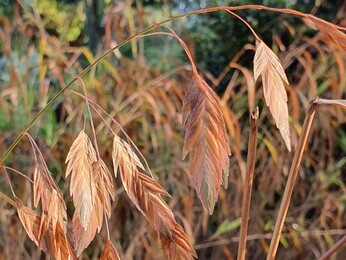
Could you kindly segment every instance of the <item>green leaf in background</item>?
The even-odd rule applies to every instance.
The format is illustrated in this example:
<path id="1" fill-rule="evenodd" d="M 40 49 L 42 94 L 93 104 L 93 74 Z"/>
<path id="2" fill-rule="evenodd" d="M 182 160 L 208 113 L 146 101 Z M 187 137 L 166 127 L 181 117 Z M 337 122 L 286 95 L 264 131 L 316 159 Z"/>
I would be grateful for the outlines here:
<path id="1" fill-rule="evenodd" d="M 232 221 L 225 220 L 217 229 L 215 233 L 215 235 L 221 235 L 229 232 L 235 230 L 240 227 L 241 223 L 241 218 L 238 218 Z"/>
<path id="2" fill-rule="evenodd" d="M 56 116 L 54 112 L 55 111 L 50 111 L 48 112 L 47 112 L 45 124 L 43 124 L 40 130 L 40 134 L 45 138 L 47 146 L 49 147 L 54 142 L 57 137 L 56 132 L 58 129 L 58 125 Z"/>
<path id="3" fill-rule="evenodd" d="M 290 247 L 289 246 L 289 244 L 285 237 L 281 235 L 280 238 L 280 243 L 286 248 Z"/>
<path id="4" fill-rule="evenodd" d="M 274 222 L 273 224 L 272 220 L 270 220 L 265 224 L 264 229 L 266 231 L 273 231 L 274 229 Z M 290 247 L 289 246 L 289 244 L 285 237 L 282 234 L 280 237 L 280 243 L 286 248 Z"/>

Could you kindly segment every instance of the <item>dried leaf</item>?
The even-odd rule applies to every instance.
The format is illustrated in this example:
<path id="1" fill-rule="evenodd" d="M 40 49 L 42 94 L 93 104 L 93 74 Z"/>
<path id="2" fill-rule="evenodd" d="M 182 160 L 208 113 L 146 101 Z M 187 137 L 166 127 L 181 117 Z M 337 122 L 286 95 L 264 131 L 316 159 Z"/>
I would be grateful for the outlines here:
<path id="1" fill-rule="evenodd" d="M 262 78 L 264 92 L 264 95 L 266 103 L 269 108 L 272 115 L 289 151 L 291 151 L 290 131 L 289 126 L 288 117 L 287 94 L 285 88 L 284 83 L 289 84 L 284 70 L 278 58 L 270 48 L 266 46 L 264 42 L 261 40 L 257 47 L 254 59 L 254 76 L 256 81 L 261 74 Z"/>
<path id="2" fill-rule="evenodd" d="M 222 113 L 219 103 L 219 98 L 199 75 L 195 74 L 183 101 L 183 125 L 186 130 L 183 152 L 183 160 L 189 152 L 190 154 L 190 162 L 189 167 L 193 185 L 195 186 L 197 193 L 203 204 L 210 214 L 212 214 L 221 184 L 226 188 L 228 184 L 229 166 L 229 159 L 230 151 L 228 138 Z"/>
<path id="3" fill-rule="evenodd" d="M 92 145 L 90 140 L 83 129 L 73 143 L 71 147 L 67 156 L 66 162 L 67 163 L 66 178 L 72 172 L 71 178 L 70 189 L 70 195 L 73 196 L 73 200 L 79 220 L 81 225 L 85 230 L 88 228 L 91 215 L 95 201 L 96 193 L 97 193 L 96 188 L 95 182 L 93 176 L 93 172 L 92 165 L 96 160 L 96 156 L 95 151 Z"/>
<path id="4" fill-rule="evenodd" d="M 176 259 L 171 257 L 171 251 L 174 247 L 181 254 L 188 256 L 186 259 L 190 259 L 196 255 L 183 230 L 176 222 L 172 211 L 165 201 L 162 199 L 161 195 L 168 195 L 168 193 L 152 178 L 139 171 L 139 168 L 145 169 L 144 168 L 139 159 L 128 143 L 116 136 L 114 136 L 113 151 L 112 156 L 115 173 L 119 168 L 119 171 L 124 188 L 131 200 L 141 212 L 156 231 L 159 232 L 165 243 L 162 245 L 165 246 L 163 250 L 170 259 Z"/>
<path id="5" fill-rule="evenodd" d="M 100 257 L 100 260 L 120 260 L 120 258 L 117 251 L 112 243 L 112 241 L 108 240 L 104 247 L 104 248 Z"/>
<path id="6" fill-rule="evenodd" d="M 345 51 L 346 51 L 346 34 L 340 31 L 332 24 L 325 21 L 314 16 L 310 15 L 309 14 L 309 18 L 312 23 L 326 36 L 335 44 L 339 46 Z"/>

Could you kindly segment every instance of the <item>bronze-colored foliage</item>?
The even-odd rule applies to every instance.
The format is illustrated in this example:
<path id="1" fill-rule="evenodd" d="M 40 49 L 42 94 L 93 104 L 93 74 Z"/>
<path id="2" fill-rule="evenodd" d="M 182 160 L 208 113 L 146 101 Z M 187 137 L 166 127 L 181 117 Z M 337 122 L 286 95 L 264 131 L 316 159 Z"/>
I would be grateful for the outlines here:
<path id="1" fill-rule="evenodd" d="M 280 61 L 273 51 L 262 41 L 260 41 L 256 49 L 254 60 L 254 76 L 256 81 L 261 74 L 262 78 L 264 95 L 266 103 L 269 108 L 272 115 L 289 151 L 291 150 L 290 130 L 289 125 L 288 117 L 287 94 L 285 88 L 284 83 L 289 85 L 289 83 L 284 70 L 282 66 Z"/>
<path id="2" fill-rule="evenodd" d="M 274 258 L 276 249 L 268 251 L 269 238 L 279 243 L 280 238 L 287 238 L 288 248 L 279 247 L 278 257 L 299 258 L 324 258 L 346 239 L 339 238 L 346 234 L 344 227 L 345 209 L 342 204 L 345 187 L 343 180 L 344 130 L 336 128 L 345 123 L 345 113 L 333 106 L 345 107 L 345 57 L 346 44 L 345 28 L 295 10 L 274 8 L 257 5 L 211 7 L 180 15 L 150 26 L 153 21 L 151 12 L 140 0 L 135 3 L 114 4 L 104 18 L 107 50 L 100 47 L 95 55 L 78 41 L 71 44 L 62 41 L 63 32 L 57 37 L 49 32 L 44 15 L 22 1 L 14 1 L 13 16 L 0 15 L 0 41 L 4 46 L 1 82 L 0 111 L 1 124 L 0 145 L 5 154 L 1 157 L 0 187 L 0 258 L 37 258 L 40 254 L 31 241 L 23 239 L 22 224 L 30 239 L 50 257 L 43 254 L 39 258 L 71 259 L 81 255 L 105 223 L 107 229 L 98 236 L 98 242 L 82 256 L 87 258 L 101 253 L 101 259 L 121 259 L 110 239 L 121 239 L 127 258 L 142 259 L 162 258 L 157 253 L 159 236 L 165 258 L 174 259 L 191 259 L 195 254 L 191 244 L 195 245 L 201 259 L 235 259 L 237 241 L 246 239 L 248 247 L 242 249 L 252 259 Z M 183 26 L 178 29 L 186 42 L 165 24 L 193 14 L 204 14 L 217 11 L 226 11 L 236 17 L 248 27 L 259 42 L 257 48 L 251 44 L 244 45 L 240 50 L 234 49 L 233 58 L 219 75 L 207 71 L 203 72 L 211 87 L 198 74 L 194 60 L 199 60 L 193 36 L 186 32 Z M 265 101 L 269 108 L 260 112 L 265 116 L 271 113 L 288 148 L 291 141 L 295 146 L 295 154 L 302 155 L 298 138 L 306 128 L 301 125 L 303 113 L 307 108 L 310 100 L 318 95 L 328 99 L 314 100 L 320 111 L 316 117 L 306 148 L 311 156 L 303 157 L 301 164 L 293 163 L 292 169 L 299 170 L 298 178 L 302 177 L 293 189 L 294 182 L 286 180 L 291 159 L 281 147 L 282 139 L 275 136 L 266 120 L 261 120 L 256 159 L 245 160 L 245 138 L 249 130 L 247 117 L 261 97 L 255 90 L 255 82 L 261 74 Z M 32 130 L 47 147 L 44 154 L 57 181 L 63 173 L 62 163 L 71 143 L 72 129 L 85 125 L 85 105 L 88 110 L 88 119 L 93 137 L 92 143 L 83 130 L 73 143 L 68 155 L 66 176 L 71 175 L 70 192 L 76 207 L 72 220 L 68 218 L 63 196 L 69 187 L 62 182 L 57 185 L 36 144 L 34 146 L 35 158 L 32 178 L 16 168 L 30 168 L 32 163 L 17 151 L 26 151 L 26 142 L 19 142 Z M 278 12 L 302 18 L 307 24 L 321 32 L 312 36 L 305 33 L 306 28 L 283 22 L 282 31 L 273 34 L 272 49 L 282 51 L 282 64 L 272 50 L 267 47 L 250 25 L 254 20 L 236 14 L 249 9 Z M 173 59 L 168 69 L 146 59 L 153 44 L 134 40 L 152 36 L 172 41 L 178 40 L 190 60 L 190 65 L 183 64 L 180 55 Z M 115 197 L 113 177 L 107 167 L 113 134 L 120 128 L 135 141 L 114 140 L 113 159 L 115 175 L 119 172 L 124 189 L 139 211 L 131 212 L 122 195 L 116 208 L 111 205 Z M 255 207 L 248 213 L 240 213 L 246 180 L 246 164 L 256 166 L 256 183 L 253 187 Z M 292 208 L 286 220 L 287 208 L 280 211 L 277 223 L 287 223 L 270 234 L 264 228 L 271 227 L 279 205 L 277 198 L 286 187 L 294 191 L 291 205 L 285 191 L 281 205 Z M 183 157 L 190 156 L 190 171 L 181 160 L 181 103 L 185 93 L 183 121 L 186 132 Z M 238 239 L 238 228 L 224 227 L 240 221 L 228 219 L 241 215 L 242 220 L 250 218 L 249 236 L 244 231 Z M 193 189 L 186 183 L 189 176 L 204 206 L 211 213 L 217 200 L 219 205 L 211 217 L 202 209 Z M 50 119 L 49 109 L 61 102 L 62 113 L 58 123 Z M 149 159 L 154 171 L 160 171 L 162 186 L 156 182 L 147 165 L 142 164 L 144 157 Z M 245 62 L 248 50 L 255 50 L 255 75 Z M 228 167 L 236 173 L 231 176 L 232 189 L 228 191 L 220 189 L 220 184 L 227 186 Z M 171 202 L 184 229 L 176 222 L 172 210 L 162 195 L 174 197 Z M 221 85 L 226 87 L 221 102 L 211 89 Z M 118 48 L 130 42 L 133 55 L 122 55 Z M 14 124 L 23 113 L 33 119 L 26 124 Z M 24 203 L 31 204 L 32 194 L 34 211 L 17 198 L 16 193 L 28 195 Z M 339 9 L 334 21 L 345 22 L 343 11 L 346 5 Z M 83 94 L 71 89 L 78 80 L 82 82 Z M 51 83 L 62 88 L 51 100 Z M 229 147 L 227 133 L 231 141 L 234 155 L 228 164 Z M 193 79 L 189 89 L 185 91 L 186 80 L 189 76 L 192 67 Z M 283 68 L 290 67 L 290 87 Z M 10 205 L 16 207 L 20 221 L 16 220 Z M 15 200 L 7 195 L 6 179 Z M 288 117 L 286 89 L 289 95 L 290 123 Z M 340 249 L 336 258 L 344 259 L 345 252 Z M 111 218 L 111 214 L 115 215 L 109 228 L 106 217 Z M 111 52 L 118 58 L 115 65 Z M 98 147 L 97 142 L 102 140 L 102 146 Z M 67 98 L 60 100 L 64 92 Z M 155 231 L 147 224 L 146 218 Z"/>
<path id="3" fill-rule="evenodd" d="M 113 143 L 113 151 L 112 156 L 115 174 L 117 173 L 118 168 L 124 188 L 131 200 L 146 218 L 155 230 L 160 233 L 164 254 L 170 259 L 175 259 L 176 256 L 186 259 L 190 259 L 196 255 L 185 233 L 180 226 L 176 222 L 174 218 L 173 212 L 160 195 L 169 195 L 154 179 L 140 172 L 138 168 L 144 169 L 144 168 L 138 157 L 134 152 L 129 144 L 115 135 Z"/>
<path id="4" fill-rule="evenodd" d="M 192 182 L 195 187 L 204 207 L 208 210 L 209 214 L 212 214 L 221 184 L 226 188 L 228 187 L 229 164 L 229 159 L 230 151 L 228 138 L 222 113 L 219 103 L 219 98 L 201 77 L 195 73 L 184 99 L 183 104 L 183 125 L 186 130 L 183 152 L 183 160 L 190 152 L 190 160 L 189 169 Z"/>

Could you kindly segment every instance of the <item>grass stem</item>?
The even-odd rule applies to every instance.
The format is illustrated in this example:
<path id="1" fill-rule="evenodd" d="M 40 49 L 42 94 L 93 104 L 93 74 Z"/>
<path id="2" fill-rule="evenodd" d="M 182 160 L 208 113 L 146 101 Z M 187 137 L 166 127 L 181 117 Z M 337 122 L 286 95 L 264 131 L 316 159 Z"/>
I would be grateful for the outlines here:
<path id="1" fill-rule="evenodd" d="M 311 103 L 303 125 L 302 132 L 299 139 L 297 148 L 294 155 L 293 161 L 291 165 L 290 171 L 283 197 L 280 207 L 272 239 L 270 245 L 269 254 L 268 252 L 267 260 L 271 260 L 274 259 L 277 251 L 280 238 L 287 213 L 291 198 L 299 167 L 302 157 L 304 149 L 306 145 L 308 136 L 311 128 L 317 107 L 323 105 L 331 105 L 339 107 L 346 109 L 346 100 L 333 100 L 323 99 L 317 97 Z"/>
<path id="2" fill-rule="evenodd" d="M 259 110 L 257 106 L 250 116 L 250 129 L 248 149 L 247 162 L 247 174 L 245 179 L 243 199 L 242 202 L 242 217 L 241 224 L 240 237 L 238 249 L 238 255 L 237 260 L 245 260 L 247 236 L 248 224 L 250 215 L 250 211 L 251 197 L 253 182 L 254 172 L 254 168 L 256 160 L 257 138 L 258 124 Z"/>
<path id="3" fill-rule="evenodd" d="M 269 252 L 267 256 L 267 260 L 275 259 L 282 230 L 287 213 L 289 207 L 292 194 L 302 157 L 304 149 L 306 145 L 315 114 L 316 110 L 316 103 L 319 98 L 315 98 L 311 103 L 306 116 L 304 122 L 301 134 L 299 138 L 298 145 L 294 155 L 289 174 L 283 197 L 276 222 L 274 231 L 272 239 L 270 245 Z"/>
<path id="4" fill-rule="evenodd" d="M 344 246 L 346 246 L 346 235 L 334 245 L 325 253 L 318 259 L 321 260 L 325 260 L 330 259 L 331 256 L 341 248 Z"/>

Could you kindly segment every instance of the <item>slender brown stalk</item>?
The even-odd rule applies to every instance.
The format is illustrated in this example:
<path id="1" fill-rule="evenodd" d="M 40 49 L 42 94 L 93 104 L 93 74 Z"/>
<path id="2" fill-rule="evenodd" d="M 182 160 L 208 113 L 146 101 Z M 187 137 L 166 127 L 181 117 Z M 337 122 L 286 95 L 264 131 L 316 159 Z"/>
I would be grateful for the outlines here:
<path id="1" fill-rule="evenodd" d="M 271 260 L 274 259 L 277 251 L 280 238 L 284 223 L 287 213 L 291 198 L 291 197 L 301 161 L 303 153 L 313 121 L 315 115 L 318 98 L 315 98 L 311 103 L 304 122 L 301 134 L 299 139 L 297 148 L 294 155 L 289 174 L 282 201 L 280 207 L 272 239 L 270 245 L 269 252 L 267 256 L 267 260 Z"/>
<path id="2" fill-rule="evenodd" d="M 248 149 L 247 162 L 247 174 L 245 179 L 243 199 L 242 202 L 242 219 L 241 224 L 240 237 L 238 251 L 238 255 L 237 260 L 245 260 L 246 248 L 247 236 L 248 224 L 250 212 L 251 197 L 253 182 L 254 172 L 254 168 L 256 159 L 257 139 L 258 122 L 259 110 L 257 106 L 250 116 L 250 129 Z"/>
<path id="3" fill-rule="evenodd" d="M 79 78 L 80 82 L 81 80 L 81 85 L 83 90 L 86 102 L 88 112 L 89 116 L 91 130 L 93 138 L 93 140 L 96 152 L 97 157 L 98 161 L 100 159 L 100 155 L 98 147 L 96 135 L 93 119 L 92 114 L 90 109 L 89 100 L 87 95 L 87 91 L 83 80 L 81 79 L 83 78 Z"/>
<path id="4" fill-rule="evenodd" d="M 346 109 L 346 101 L 345 99 L 337 100 L 333 100 L 318 98 L 320 99 L 316 100 L 316 104 L 321 105 L 331 105 L 338 106 L 342 108 Z"/>
<path id="5" fill-rule="evenodd" d="M 329 230 L 315 230 L 298 232 L 296 236 L 303 238 L 308 239 L 311 237 L 319 237 L 327 235 L 332 236 L 336 236 L 345 235 L 346 233 L 346 229 L 333 229 Z M 230 237 L 232 238 L 222 239 L 218 239 L 215 241 L 205 242 L 200 244 L 196 244 L 194 247 L 195 250 L 199 250 L 214 247 L 226 245 L 232 243 L 239 243 L 240 239 L 240 237 Z M 269 240 L 274 236 L 270 233 L 267 233 L 263 234 L 251 234 L 247 236 L 247 241 L 265 240 Z M 281 235 L 286 238 L 291 239 L 292 237 L 293 236 L 289 233 L 285 233 Z"/>
<path id="6" fill-rule="evenodd" d="M 317 98 L 312 101 L 304 122 L 302 130 L 297 147 L 290 170 L 289 175 L 280 208 L 271 242 L 267 260 L 274 259 L 277 251 L 280 237 L 290 202 L 295 182 L 298 172 L 299 167 L 302 157 L 303 153 L 311 127 L 317 107 L 321 105 L 331 105 L 346 108 L 346 100 L 333 100 L 321 99 L 317 97 Z"/>
<path id="7" fill-rule="evenodd" d="M 254 30 L 250 25 L 249 23 L 245 21 L 242 17 L 236 14 L 230 10 L 226 10 L 226 11 L 234 16 L 244 23 L 250 30 L 256 39 L 257 41 L 261 41 L 261 40 Z"/>
<path id="8" fill-rule="evenodd" d="M 23 173 L 11 167 L 5 166 L 1 166 L 5 168 L 3 169 L 6 169 L 18 174 L 29 181 L 31 183 L 33 183 L 33 180 L 32 180 L 27 176 Z"/>
<path id="9" fill-rule="evenodd" d="M 318 259 L 320 260 L 324 260 L 328 259 L 336 252 L 341 248 L 344 246 L 346 246 L 346 235 L 340 240 L 325 253 Z"/>
<path id="10" fill-rule="evenodd" d="M 16 197 L 12 184 L 6 169 L 5 167 L 2 167 L 6 177 L 6 179 L 8 183 L 12 193 L 13 197 Z"/>

